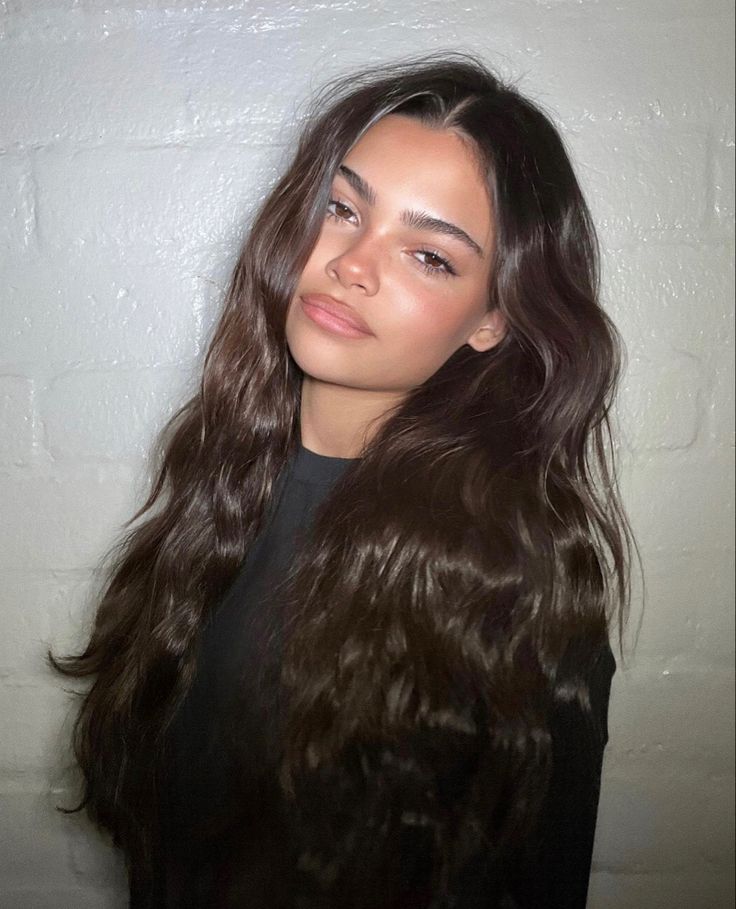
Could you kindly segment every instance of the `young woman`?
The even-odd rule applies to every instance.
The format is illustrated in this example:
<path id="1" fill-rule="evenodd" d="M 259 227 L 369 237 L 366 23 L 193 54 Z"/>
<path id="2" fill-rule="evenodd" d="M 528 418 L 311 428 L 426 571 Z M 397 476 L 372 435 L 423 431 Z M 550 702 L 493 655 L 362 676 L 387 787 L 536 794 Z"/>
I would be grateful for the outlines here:
<path id="1" fill-rule="evenodd" d="M 318 96 L 288 171 L 262 205 L 242 251 L 205 362 L 199 393 L 174 417 L 162 441 L 163 460 L 152 492 L 116 549 L 86 650 L 54 664 L 67 675 L 91 678 L 75 727 L 75 751 L 84 779 L 84 807 L 124 852 L 130 870 L 131 906 L 370 909 L 585 906 L 614 663 L 608 632 L 622 629 L 628 603 L 631 532 L 616 491 L 608 417 L 620 369 L 620 340 L 598 300 L 598 251 L 590 216 L 559 134 L 541 110 L 467 54 L 448 54 L 376 67 L 332 84 Z"/>

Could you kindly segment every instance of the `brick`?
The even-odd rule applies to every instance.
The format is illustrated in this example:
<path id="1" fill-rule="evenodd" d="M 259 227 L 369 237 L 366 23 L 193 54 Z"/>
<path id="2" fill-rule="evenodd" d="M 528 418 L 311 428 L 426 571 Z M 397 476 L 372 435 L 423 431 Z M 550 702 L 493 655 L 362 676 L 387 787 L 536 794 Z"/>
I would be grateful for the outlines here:
<path id="1" fill-rule="evenodd" d="M 616 247 L 637 240 L 666 237 L 673 239 L 702 230 L 707 214 L 708 159 L 708 140 L 702 129 L 675 124 L 667 120 L 633 125 L 599 122 L 582 125 L 568 140 L 581 184 L 595 221 L 606 244 Z"/>
<path id="2" fill-rule="evenodd" d="M 53 476 L 40 476 L 24 471 L 8 471 L 0 476 L 0 499 L 13 520 L 0 522 L 0 569 L 55 569 L 88 570 L 94 566 L 111 543 L 115 534 L 122 532 L 122 525 L 135 511 L 134 477 L 130 467 L 119 464 L 57 465 Z"/>
<path id="3" fill-rule="evenodd" d="M 0 463 L 26 464 L 31 459 L 33 444 L 33 385 L 30 380 L 19 376 L 0 376 Z"/>
<path id="4" fill-rule="evenodd" d="M 698 671 L 691 667 L 680 668 L 674 658 L 669 664 L 671 668 L 660 669 L 647 664 L 616 673 L 610 703 L 608 759 L 619 774 L 634 766 L 641 766 L 653 773 L 725 775 L 729 773 L 733 763 L 734 724 L 733 717 L 734 672 L 725 668 L 719 671 L 706 666 Z"/>
<path id="5" fill-rule="evenodd" d="M 168 418 L 191 395 L 193 382 L 181 370 L 159 368 L 146 369 L 74 372 L 60 376 L 53 380 L 40 401 L 39 408 L 45 428 L 45 444 L 54 459 L 72 458 L 77 459 L 103 458 L 107 459 L 144 458 L 151 449 L 157 434 Z"/>
<path id="6" fill-rule="evenodd" d="M 91 243 L 123 259 L 127 254 L 158 254 L 170 246 L 184 253 L 224 240 L 238 242 L 249 211 L 262 189 L 276 179 L 272 152 L 240 146 L 219 146 L 209 147 L 163 147 L 144 149 L 104 148 L 67 155 L 53 149 L 37 153 L 39 235 L 45 248 L 65 251 L 78 250 Z"/>
<path id="7" fill-rule="evenodd" d="M 128 895 L 118 889 L 98 890 L 87 888 L 64 888 L 54 887 L 53 889 L 41 888 L 6 889 L 0 891 L 0 906 L 9 909 L 128 909 Z"/>
<path id="8" fill-rule="evenodd" d="M 734 141 L 730 140 L 717 145 L 714 152 L 714 212 L 718 226 L 725 235 L 733 238 L 734 228 L 734 220 L 736 208 L 734 201 L 734 172 L 735 168 L 734 153 Z"/>
<path id="9" fill-rule="evenodd" d="M 0 744 L 0 774 L 9 775 L 16 779 L 34 781 L 41 779 L 47 774 L 55 775 L 64 770 L 71 760 L 68 744 L 75 701 L 61 686 L 70 687 L 67 681 L 52 677 L 50 671 L 47 678 L 30 678 L 11 676 L 4 678 L 0 684 L 0 714 L 3 718 L 3 735 Z"/>
<path id="10" fill-rule="evenodd" d="M 599 808 L 594 857 L 597 870 L 618 873 L 680 873 L 685 866 L 691 874 L 726 870 L 732 860 L 733 840 L 733 779 L 728 777 L 709 779 L 684 773 L 665 775 L 659 768 L 651 767 L 648 772 L 635 775 L 606 774 L 603 781 Z"/>
<path id="11" fill-rule="evenodd" d="M 0 879 L 2 883 L 0 891 L 0 901 L 4 898 L 3 891 L 38 882 L 38 875 L 42 869 L 44 887 L 51 888 L 61 884 L 76 885 L 69 860 L 67 839 L 62 824 L 62 816 L 54 810 L 55 800 L 51 793 L 30 792 L 0 793 L 1 815 L 3 819 L 1 831 L 2 843 L 0 850 Z"/>
<path id="12" fill-rule="evenodd" d="M 733 350 L 724 345 L 713 357 L 711 363 L 711 385 L 708 396 L 706 413 L 709 438 L 714 447 L 720 447 L 724 450 L 733 449 L 735 444 L 734 435 L 734 419 L 736 411 L 734 400 L 734 365 Z"/>
<path id="13" fill-rule="evenodd" d="M 733 338 L 734 258 L 733 245 L 726 242 L 692 244 L 676 241 L 669 243 L 631 243 L 618 250 L 606 248 L 603 261 L 605 305 L 622 332 L 631 357 L 640 356 L 669 362 L 680 353 L 690 354 L 709 364 L 717 350 L 726 350 Z"/>
<path id="14" fill-rule="evenodd" d="M 35 183 L 27 157 L 0 153 L 0 210 L 3 214 L 0 224 L 0 247 L 12 247 L 23 250 L 35 248 L 36 230 Z"/>
<path id="15" fill-rule="evenodd" d="M 19 667 L 40 671 L 43 667 L 44 644 L 49 634 L 48 605 L 58 594 L 58 584 L 51 574 L 5 571 L 0 574 L 0 613 L 3 617 L 3 634 L 0 640 L 0 675 Z"/>
<path id="16" fill-rule="evenodd" d="M 3 633 L 0 639 L 0 675 L 21 671 L 27 674 L 46 674 L 45 653 L 48 646 L 53 646 L 56 653 L 63 654 L 80 648 L 90 616 L 87 600 L 90 584 L 90 573 L 74 572 L 50 572 L 4 571 L 0 573 L 0 614 L 3 618 Z"/>
<path id="17" fill-rule="evenodd" d="M 726 0 L 712 0 L 707 7 L 702 5 L 698 0 L 651 0 L 641 11 L 641 22 L 658 22 L 665 23 L 672 19 L 687 17 L 703 21 L 717 15 L 722 15 L 730 9 Z M 578 12 L 579 0 L 531 0 L 534 6 L 563 11 L 565 7 L 572 8 L 573 12 Z M 636 12 L 639 8 L 638 0 L 620 0 L 615 8 L 616 12 L 626 15 Z"/>
<path id="18" fill-rule="evenodd" d="M 632 451 L 645 451 L 662 448 L 670 450 L 687 449 L 695 443 L 701 430 L 705 385 L 704 370 L 706 365 L 698 358 L 673 350 L 667 360 L 658 362 L 635 360 L 630 363 L 626 372 L 617 404 L 623 437 Z"/>
<path id="19" fill-rule="evenodd" d="M 428 15 L 423 8 L 408 21 L 402 16 L 392 17 L 390 24 L 377 20 L 374 3 L 365 0 L 348 5 L 296 4 L 278 0 L 272 3 L 215 10 L 198 20 L 197 27 L 189 31 L 186 42 L 189 83 L 188 103 L 198 136 L 226 135 L 239 142 L 293 144 L 307 110 L 311 91 L 334 77 L 347 74 L 353 68 L 342 52 L 341 35 L 361 33 L 366 48 L 375 47 L 375 57 L 403 56 L 408 48 L 452 32 L 459 43 L 476 35 L 474 6 L 457 7 L 447 4 Z M 507 28 L 495 30 L 494 40 L 500 51 L 524 56 L 527 47 L 514 39 L 525 31 L 515 20 L 532 23 L 532 13 L 507 1 L 497 13 L 500 19 L 508 9 Z"/>
<path id="20" fill-rule="evenodd" d="M 687 550 L 697 552 L 719 549 L 730 545 L 733 531 L 732 459 L 728 453 L 708 453 L 661 450 L 638 456 L 634 464 L 622 463 L 620 472 L 622 495 L 641 548 L 645 552 Z"/>
<path id="21" fill-rule="evenodd" d="M 685 873 L 653 874 L 647 873 L 637 874 L 592 872 L 587 905 L 588 909 L 639 909 L 644 906 L 650 909 L 719 909 L 733 905 L 734 899 L 734 880 L 733 871 L 712 869 L 698 873 L 689 872 Z"/>
<path id="22" fill-rule="evenodd" d="M 726 147 L 733 147 L 736 143 L 736 114 L 733 97 L 729 97 L 720 104 L 715 112 L 713 119 L 713 134 L 716 141 Z"/>
<path id="23" fill-rule="evenodd" d="M 100 834 L 83 815 L 75 815 L 75 822 L 69 825 L 68 835 L 68 845 L 70 864 L 78 881 L 88 886 L 104 891 L 114 891 L 121 895 L 128 887 L 121 853 L 110 843 L 107 837 Z"/>
<path id="24" fill-rule="evenodd" d="M 731 100 L 733 79 L 725 62 L 732 59 L 733 13 L 726 0 L 705 4 L 691 0 L 687 3 L 667 2 L 644 4 L 631 0 L 623 4 L 597 7 L 594 20 L 578 5 L 565 16 L 554 9 L 535 36 L 536 56 L 534 74 L 543 100 L 552 105 L 563 122 L 580 121 L 602 126 L 606 120 L 628 124 L 665 123 L 684 116 L 694 123 L 707 123 L 723 101 Z M 609 161 L 619 173 L 625 168 L 615 166 L 617 158 L 612 154 Z"/>
<path id="25" fill-rule="evenodd" d="M 717 669 L 733 666 L 736 635 L 734 605 L 736 601 L 734 559 L 733 547 L 718 554 L 718 562 L 702 568 L 700 575 L 703 585 L 696 613 L 696 638 L 695 645 L 696 653 L 703 663 Z"/>
<path id="26" fill-rule="evenodd" d="M 5 282 L 0 294 L 3 311 L 3 331 L 0 335 L 0 362 L 6 368 L 22 369 L 31 373 L 40 367 L 43 373 L 62 371 L 65 367 L 116 364 L 160 365 L 189 361 L 199 350 L 201 313 L 206 306 L 214 306 L 214 280 L 192 255 L 182 262 L 152 263 L 133 251 L 115 253 L 95 245 L 69 255 L 58 253 L 29 264 L 13 258 L 3 268 Z"/>
<path id="27" fill-rule="evenodd" d="M 4 901 L 8 892 L 24 897 L 19 903 L 12 903 L 13 909 L 17 906 L 52 905 L 42 901 L 56 894 L 63 899 L 75 894 L 95 893 L 91 886 L 97 881 L 105 881 L 108 887 L 122 894 L 124 877 L 120 858 L 80 814 L 65 815 L 56 810 L 57 805 L 69 806 L 75 803 L 70 793 L 21 791 L 12 793 L 0 793 L 1 815 L 4 819 L 0 852 L 0 905 L 10 907 L 10 903 Z M 76 862 L 74 841 L 79 835 L 98 845 L 94 847 L 98 871 L 89 878 Z M 71 903 L 57 902 L 55 906 L 76 909 L 77 905 L 114 905 L 110 893 L 104 894 L 109 903 Z M 34 904 L 32 897 L 40 901 Z"/>
<path id="28" fill-rule="evenodd" d="M 314 47 L 305 48 L 294 40 L 298 29 L 308 27 L 315 37 L 321 33 L 314 27 L 320 12 L 306 4 L 277 3 L 236 10 L 214 11 L 187 33 L 186 48 L 188 90 L 187 103 L 193 119 L 193 133 L 204 136 L 225 135 L 236 141 L 251 144 L 280 143 L 294 136 L 294 121 L 302 113 L 295 108 L 305 91 L 295 84 L 295 73 L 308 69 Z M 322 14 L 330 16 L 330 28 L 339 28 L 339 20 L 348 14 L 333 7 Z M 360 24 L 361 10 L 353 6 L 349 13 L 353 27 Z"/>
<path id="29" fill-rule="evenodd" d="M 130 12 L 122 23 L 119 16 L 90 16 L 81 11 L 61 10 L 18 20 L 3 44 L 3 66 L 13 79 L 0 79 L 0 149 L 66 142 L 92 144 L 108 141 L 162 141 L 179 137 L 187 128 L 185 61 L 181 48 L 181 27 L 167 27 L 163 14 L 149 18 L 145 28 Z"/>
<path id="30" fill-rule="evenodd" d="M 673 664 L 682 668 L 696 666 L 704 659 L 711 659 L 719 650 L 727 660 L 727 650 L 733 651 L 733 634 L 727 635 L 727 626 L 733 624 L 733 573 L 728 570 L 729 554 L 723 550 L 703 551 L 673 551 L 653 551 L 644 557 L 644 573 L 646 584 L 646 601 L 642 612 L 639 567 L 635 564 L 633 574 L 634 590 L 629 633 L 633 643 L 635 630 L 641 618 L 641 626 L 633 656 L 634 665 L 649 667 L 654 670 L 666 670 Z"/>

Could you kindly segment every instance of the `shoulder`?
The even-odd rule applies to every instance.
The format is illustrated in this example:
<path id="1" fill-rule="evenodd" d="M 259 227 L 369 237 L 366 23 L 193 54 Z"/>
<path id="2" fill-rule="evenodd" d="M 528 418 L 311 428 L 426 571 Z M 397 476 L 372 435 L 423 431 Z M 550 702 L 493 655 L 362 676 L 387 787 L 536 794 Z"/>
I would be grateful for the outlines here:
<path id="1" fill-rule="evenodd" d="M 591 706 L 594 712 L 599 711 L 607 711 L 613 677 L 617 668 L 617 664 L 609 641 L 606 639 L 599 649 L 592 664 L 588 677 Z"/>
<path id="2" fill-rule="evenodd" d="M 607 636 L 603 641 L 591 648 L 571 648 L 563 659 L 555 693 L 551 730 L 556 748 L 565 751 L 579 748 L 581 742 L 588 741 L 593 751 L 603 750 L 608 740 L 608 715 L 611 687 L 617 664 Z"/>

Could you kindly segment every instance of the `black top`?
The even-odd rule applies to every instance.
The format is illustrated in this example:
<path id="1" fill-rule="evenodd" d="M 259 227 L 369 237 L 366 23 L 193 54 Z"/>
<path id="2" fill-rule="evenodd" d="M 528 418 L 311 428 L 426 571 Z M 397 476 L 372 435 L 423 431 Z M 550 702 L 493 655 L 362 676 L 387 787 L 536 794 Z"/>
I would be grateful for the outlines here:
<path id="1" fill-rule="evenodd" d="M 269 702 L 256 678 L 264 660 L 264 639 L 269 626 L 268 598 L 290 562 L 320 503 L 352 460 L 319 455 L 301 446 L 281 476 L 263 529 L 252 546 L 238 576 L 207 623 L 200 638 L 196 678 L 175 717 L 168 737 L 169 767 L 162 795 L 163 844 L 162 872 L 155 899 L 156 909 L 299 909 L 295 854 L 288 815 L 277 784 L 274 755 L 277 749 Z M 476 865 L 468 868 L 455 909 L 563 909 L 581 909 L 585 906 L 598 803 L 602 757 L 608 736 L 607 719 L 610 684 L 616 665 L 608 646 L 590 682 L 592 706 L 601 734 L 594 736 L 573 703 L 559 709 L 552 720 L 554 773 L 534 844 L 530 844 L 529 856 L 503 874 L 513 898 L 501 903 L 497 872 L 490 873 L 481 856 Z M 131 894 L 131 908 L 145 905 L 143 899 Z"/>

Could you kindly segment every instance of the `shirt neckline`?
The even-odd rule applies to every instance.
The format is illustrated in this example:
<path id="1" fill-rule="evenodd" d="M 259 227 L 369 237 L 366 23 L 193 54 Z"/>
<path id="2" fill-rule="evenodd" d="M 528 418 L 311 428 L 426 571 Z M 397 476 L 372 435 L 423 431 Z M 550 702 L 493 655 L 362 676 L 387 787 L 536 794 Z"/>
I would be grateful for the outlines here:
<path id="1" fill-rule="evenodd" d="M 314 483 L 326 484 L 334 482 L 349 465 L 359 460 L 359 458 L 344 458 L 322 455 L 305 448 L 299 439 L 294 462 L 293 476 L 297 479 Z"/>

